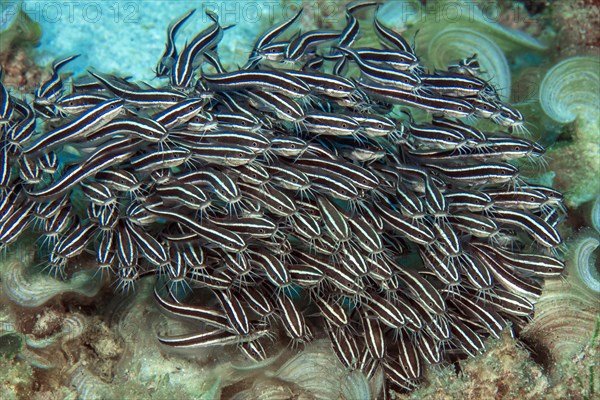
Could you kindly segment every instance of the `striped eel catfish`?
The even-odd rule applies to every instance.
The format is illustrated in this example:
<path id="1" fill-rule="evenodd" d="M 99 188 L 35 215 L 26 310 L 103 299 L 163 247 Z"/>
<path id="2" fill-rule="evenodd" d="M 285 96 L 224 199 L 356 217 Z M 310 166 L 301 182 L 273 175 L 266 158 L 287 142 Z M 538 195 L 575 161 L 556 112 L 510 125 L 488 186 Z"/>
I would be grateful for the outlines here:
<path id="1" fill-rule="evenodd" d="M 404 37 L 372 16 L 376 1 L 357 1 L 347 7 L 345 22 L 334 30 L 301 32 L 297 23 L 303 11 L 280 21 L 257 37 L 244 67 L 223 66 L 219 60 L 223 31 L 234 32 L 236 26 L 223 26 L 214 12 L 195 37 L 180 38 L 183 23 L 190 25 L 199 14 L 191 10 L 168 25 L 165 52 L 153 67 L 158 78 L 153 87 L 99 71 L 86 73 L 79 85 L 63 85 L 59 68 L 76 56 L 54 62 L 50 80 L 36 89 L 33 103 L 18 97 L 15 91 L 0 84 L 0 228 L 0 248 L 9 248 L 28 230 L 40 235 L 50 269 L 58 276 L 68 276 L 84 252 L 95 252 L 99 270 L 110 276 L 119 290 L 130 291 L 143 276 L 158 275 L 154 296 L 158 307 L 171 315 L 207 324 L 210 329 L 159 338 L 163 346 L 185 349 L 236 346 L 244 356 L 259 362 L 274 354 L 273 339 L 298 347 L 316 338 L 328 339 L 341 364 L 372 377 L 380 370 L 385 377 L 385 391 L 411 392 L 423 381 L 428 365 L 444 364 L 485 352 L 484 339 L 527 324 L 546 277 L 558 277 L 565 266 L 558 256 L 562 241 L 556 225 L 566 214 L 561 193 L 529 182 L 518 167 L 544 155 L 542 146 L 516 136 L 522 129 L 522 114 L 490 95 L 494 88 L 480 78 L 475 57 L 433 72 Z M 357 39 L 365 30 L 380 38 L 385 46 L 364 48 Z M 500 128 L 484 132 L 471 125 L 480 118 Z M 481 112 L 484 104 L 497 111 Z"/>

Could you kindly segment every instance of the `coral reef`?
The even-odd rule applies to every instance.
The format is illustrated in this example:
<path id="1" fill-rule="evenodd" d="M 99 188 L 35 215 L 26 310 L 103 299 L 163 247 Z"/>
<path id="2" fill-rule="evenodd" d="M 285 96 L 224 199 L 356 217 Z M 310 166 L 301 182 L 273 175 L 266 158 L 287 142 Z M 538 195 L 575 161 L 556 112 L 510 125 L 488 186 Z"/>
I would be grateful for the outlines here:
<path id="1" fill-rule="evenodd" d="M 600 103 L 600 57 L 573 57 L 562 61 L 551 68 L 541 82 L 539 91 L 540 103 L 545 113 L 554 120 L 562 124 L 572 123 L 548 152 L 551 170 L 559 172 L 554 182 L 556 186 L 565 192 L 567 204 L 576 207 L 600 195 L 600 183 L 597 178 L 597 172 L 600 168 L 599 136 L 600 128 L 600 113 L 597 108 Z"/>
<path id="2" fill-rule="evenodd" d="M 597 199 L 600 189 L 596 175 L 599 166 L 597 146 L 600 128 L 596 115 L 598 100 L 590 80 L 580 80 L 582 72 L 552 79 L 560 84 L 543 85 L 560 61 L 582 68 L 586 66 L 571 55 L 581 56 L 597 49 L 598 37 L 594 25 L 599 7 L 593 2 L 570 3 L 497 2 L 500 12 L 496 22 L 484 17 L 435 23 L 435 14 L 449 2 L 438 2 L 423 12 L 421 2 L 403 2 L 405 15 L 394 11 L 394 2 L 387 2 L 380 8 L 381 21 L 415 39 L 417 51 L 433 68 L 444 68 L 452 61 L 479 52 L 486 76 L 500 87 L 503 100 L 516 99 L 536 139 L 549 146 L 550 172 L 539 176 L 539 182 L 564 190 L 569 208 L 568 225 L 560 228 L 564 238 L 578 232 L 567 244 L 570 250 L 567 279 L 547 279 L 532 322 L 519 334 L 528 348 L 504 331 L 500 339 L 487 339 L 485 353 L 442 367 L 430 367 L 425 375 L 423 387 L 410 394 L 395 394 L 397 398 L 464 399 L 595 398 L 600 384 L 597 369 L 600 324 L 598 298 L 583 285 L 577 271 L 577 253 L 582 242 L 598 235 L 580 227 L 594 224 L 581 213 L 581 205 Z M 140 279 L 134 294 L 116 295 L 104 276 L 95 273 L 94 260 L 84 255 L 66 270 L 65 281 L 50 280 L 34 263 L 30 248 L 22 245 L 14 257 L 14 247 L 0 268 L 3 331 L 0 340 L 1 398 L 191 398 L 271 398 L 375 398 L 383 383 L 381 369 L 369 380 L 361 371 L 347 372 L 323 337 L 300 351 L 284 349 L 259 364 L 248 363 L 235 349 L 168 352 L 157 342 L 155 334 L 170 335 L 197 329 L 197 325 L 178 322 L 159 313 L 152 294 L 153 278 Z M 31 60 L 31 50 L 18 44 L 0 50 L 0 63 L 5 69 L 4 85 L 29 93 L 46 78 Z M 236 68 L 236 54 L 249 52 L 260 23 L 241 24 L 242 34 L 237 28 L 226 31 L 221 49 L 226 69 Z M 79 71 L 92 65 L 104 70 L 124 68 L 138 79 L 150 79 L 144 63 L 118 65 L 120 57 L 107 58 L 101 50 L 91 58 L 83 57 L 65 70 Z M 163 40 L 164 13 L 174 16 L 186 10 L 162 1 L 165 12 L 148 22 L 131 29 L 131 34 L 155 43 Z M 300 22 L 305 31 L 317 27 L 333 30 L 343 24 L 343 18 L 318 14 L 326 6 L 312 1 Z M 78 52 L 68 35 L 51 44 L 58 25 L 46 31 L 46 41 L 37 54 L 40 61 Z M 557 108 L 561 93 L 583 101 L 584 112 L 578 112 L 576 120 L 559 118 L 544 103 Z M 539 165 L 516 164 L 528 175 L 539 174 Z M 40 36 L 35 30 L 20 31 L 31 44 Z M 140 55 L 154 61 L 162 48 L 154 46 L 151 52 Z M 588 69 L 597 79 L 597 57 L 591 54 L 592 67 Z M 186 27 L 179 36 L 191 37 L 197 29 Z M 375 43 L 368 33 L 360 39 L 360 45 Z M 486 129 L 497 129 L 494 125 L 479 121 L 476 126 Z M 115 23 L 105 30 L 123 32 Z M 143 10 L 136 21 L 149 21 Z M 415 16 L 429 14 L 425 24 Z M 516 30 L 526 31 L 539 39 L 523 35 Z M 123 53 L 134 51 L 124 45 Z M 578 86 L 568 79 L 584 82 Z M 565 29 L 575 24 L 579 29 Z M 557 96 L 547 95 L 554 89 Z M 522 18 L 527 11 L 533 15 Z"/>
<path id="3" fill-rule="evenodd" d="M 600 18 L 600 8 L 597 2 L 590 0 L 578 0 L 567 2 L 558 2 L 551 7 L 550 16 L 558 34 L 557 51 L 561 56 L 570 56 L 586 54 L 589 52 L 597 52 L 600 47 L 600 34 L 598 31 L 598 22 Z"/>
<path id="4" fill-rule="evenodd" d="M 39 82 L 41 78 L 41 70 L 31 58 L 30 55 L 31 48 L 38 42 L 41 36 L 41 27 L 25 13 L 21 10 L 19 2 L 10 2 L 4 1 L 0 3 L 1 12 L 0 19 L 0 63 L 4 74 L 3 83 L 24 93 L 30 92 Z"/>
<path id="5" fill-rule="evenodd" d="M 551 384 L 542 367 L 533 362 L 529 352 L 518 342 L 508 334 L 504 334 L 501 338 L 487 343 L 488 351 L 484 354 L 460 363 L 458 375 L 453 366 L 431 372 L 430 385 L 410 395 L 401 396 L 400 399 L 427 399 L 454 400 L 463 399 L 467 400 L 484 399 L 531 399 L 550 398 Z"/>

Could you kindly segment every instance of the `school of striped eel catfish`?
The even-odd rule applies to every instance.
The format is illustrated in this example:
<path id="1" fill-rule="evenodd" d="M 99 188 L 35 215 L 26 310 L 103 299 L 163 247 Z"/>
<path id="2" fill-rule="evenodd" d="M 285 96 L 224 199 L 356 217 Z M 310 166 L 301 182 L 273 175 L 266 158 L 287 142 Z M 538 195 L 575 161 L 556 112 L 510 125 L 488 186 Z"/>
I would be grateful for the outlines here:
<path id="1" fill-rule="evenodd" d="M 443 71 L 427 71 L 405 38 L 373 17 L 371 25 L 382 45 L 377 48 L 355 47 L 360 27 L 354 12 L 377 2 L 363 1 L 346 6 L 344 29 L 295 32 L 287 41 L 277 39 L 294 25 L 303 10 L 265 31 L 256 41 L 245 66 L 226 72 L 216 53 L 224 30 L 215 14 L 207 12 L 211 24 L 177 50 L 175 34 L 196 10 L 192 10 L 168 26 L 166 49 L 155 70 L 167 83 L 160 88 L 93 71 L 68 85 L 58 71 L 76 55 L 54 62 L 51 76 L 36 91 L 32 102 L 18 98 L 0 84 L 1 162 L 0 242 L 3 248 L 15 242 L 28 228 L 40 235 L 40 250 L 51 274 L 58 278 L 68 273 L 69 262 L 85 251 L 95 253 L 99 270 L 112 276 L 121 290 L 129 290 L 141 276 L 158 274 L 155 299 L 166 312 L 204 327 L 185 336 L 158 336 L 165 346 L 188 348 L 234 345 L 253 361 L 266 359 L 270 340 L 299 346 L 317 336 L 330 338 L 333 350 L 345 368 L 362 370 L 368 378 L 383 371 L 388 389 L 412 391 L 425 379 L 425 365 L 452 362 L 484 351 L 484 340 L 508 328 L 517 331 L 531 316 L 545 277 L 560 275 L 564 265 L 556 255 L 562 240 L 555 227 L 566 212 L 559 191 L 525 182 L 511 160 L 538 162 L 545 149 L 526 138 L 522 114 L 500 100 L 494 87 L 481 78 L 476 56 L 458 61 Z M 471 124 L 483 118 L 503 127 L 503 133 L 482 132 Z M 431 118 L 418 124 L 411 116 L 419 109 Z"/>

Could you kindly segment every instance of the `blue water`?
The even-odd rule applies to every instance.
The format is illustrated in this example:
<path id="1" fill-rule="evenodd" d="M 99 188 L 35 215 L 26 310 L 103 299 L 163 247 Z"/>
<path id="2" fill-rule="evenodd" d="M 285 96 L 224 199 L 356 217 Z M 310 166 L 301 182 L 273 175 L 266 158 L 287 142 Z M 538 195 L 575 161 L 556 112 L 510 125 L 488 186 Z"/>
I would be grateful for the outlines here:
<path id="1" fill-rule="evenodd" d="M 220 17 L 222 25 L 235 24 L 236 28 L 225 32 L 219 48 L 223 61 L 226 65 L 243 54 L 248 54 L 252 42 L 264 24 L 273 19 L 281 20 L 281 13 L 292 13 L 286 8 L 274 8 L 279 2 L 232 1 L 227 2 L 186 1 L 67 1 L 36 0 L 23 2 L 22 8 L 32 19 L 40 24 L 43 34 L 36 53 L 39 65 L 49 64 L 55 59 L 74 54 L 82 54 L 79 58 L 65 67 L 63 71 L 81 73 L 90 68 L 103 72 L 131 75 L 133 79 L 151 81 L 154 76 L 152 71 L 164 49 L 167 25 L 194 7 L 197 11 L 181 30 L 178 36 L 178 45 L 183 46 L 186 39 L 191 38 L 201 30 L 209 26 L 211 22 L 205 14 L 205 10 L 215 11 Z M 8 2 L 2 6 L 7 9 L 18 2 Z"/>

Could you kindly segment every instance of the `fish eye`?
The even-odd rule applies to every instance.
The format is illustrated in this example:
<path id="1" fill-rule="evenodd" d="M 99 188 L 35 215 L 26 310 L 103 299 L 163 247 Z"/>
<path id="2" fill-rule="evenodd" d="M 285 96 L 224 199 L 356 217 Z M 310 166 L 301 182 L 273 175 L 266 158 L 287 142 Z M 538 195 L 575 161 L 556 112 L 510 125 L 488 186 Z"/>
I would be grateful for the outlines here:
<path id="1" fill-rule="evenodd" d="M 462 111 L 463 109 L 462 105 L 461 107 L 460 105 L 457 109 L 459 110 L 457 111 Z"/>
<path id="2" fill-rule="evenodd" d="M 468 88 L 473 88 L 473 84 L 468 84 Z"/>
<path id="3" fill-rule="evenodd" d="M 188 109 L 189 111 L 193 111 L 194 110 L 194 106 L 189 106 Z"/>
<path id="4" fill-rule="evenodd" d="M 486 231 L 487 230 L 486 226 L 482 225 L 481 226 L 481 230 Z"/>
<path id="5" fill-rule="evenodd" d="M 377 126 L 380 130 L 381 128 L 382 130 L 383 126 L 382 124 L 378 124 Z"/>
<path id="6" fill-rule="evenodd" d="M 515 146 L 514 149 L 516 151 L 520 151 L 520 147 L 519 146 Z"/>
<path id="7" fill-rule="evenodd" d="M 341 126 L 343 127 L 341 128 L 346 128 L 347 126 L 346 122 L 345 124 L 344 122 Z"/>
<path id="8" fill-rule="evenodd" d="M 259 146 L 258 145 L 257 142 L 252 142 L 252 146 L 255 147 Z"/>
<path id="9" fill-rule="evenodd" d="M 171 101 L 175 101 L 173 102 L 177 101 L 177 97 L 173 96 L 171 97 Z"/>

